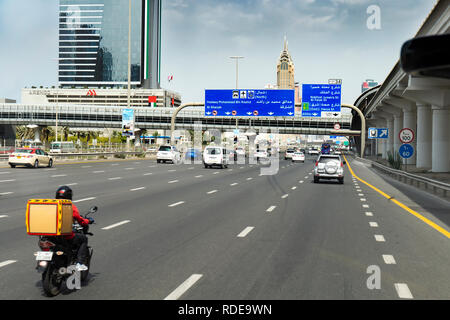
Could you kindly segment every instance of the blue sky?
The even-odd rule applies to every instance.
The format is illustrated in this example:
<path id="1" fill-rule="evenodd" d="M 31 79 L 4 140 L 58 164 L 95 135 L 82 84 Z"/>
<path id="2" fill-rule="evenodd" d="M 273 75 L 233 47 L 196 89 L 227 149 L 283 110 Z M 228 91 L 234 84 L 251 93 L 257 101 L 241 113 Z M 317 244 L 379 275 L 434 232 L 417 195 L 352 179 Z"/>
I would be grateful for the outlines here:
<path id="1" fill-rule="evenodd" d="M 414 36 L 435 4 L 436 0 L 163 0 L 162 45 L 162 87 L 180 92 L 184 102 L 203 101 L 205 89 L 229 88 L 235 87 L 235 64 L 228 56 L 239 55 L 246 57 L 240 62 L 239 75 L 239 87 L 244 88 L 261 88 L 268 84 L 276 84 L 276 63 L 283 46 L 283 39 L 286 34 L 289 44 L 289 50 L 295 65 L 295 80 L 301 83 L 326 83 L 329 78 L 343 78 L 343 103 L 353 103 L 360 94 L 361 84 L 367 78 L 382 82 L 398 60 L 401 43 Z M 0 96 L 20 100 L 20 89 L 26 86 L 50 86 L 56 84 L 57 72 L 56 59 L 58 50 L 58 0 L 0 0 Z M 370 15 L 366 12 L 369 5 L 378 5 L 381 13 L 381 30 L 368 30 L 366 23 Z M 166 78 L 172 74 L 175 78 L 169 83 Z"/>

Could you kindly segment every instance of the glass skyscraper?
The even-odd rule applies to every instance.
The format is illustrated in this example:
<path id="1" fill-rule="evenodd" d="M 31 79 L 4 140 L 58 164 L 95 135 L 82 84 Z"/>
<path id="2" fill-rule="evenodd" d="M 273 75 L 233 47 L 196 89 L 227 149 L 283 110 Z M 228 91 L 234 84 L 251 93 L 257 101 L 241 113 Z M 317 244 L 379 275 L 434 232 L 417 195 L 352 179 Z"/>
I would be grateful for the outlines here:
<path id="1" fill-rule="evenodd" d="M 81 86 L 95 87 L 110 86 L 122 86 L 128 84 L 128 52 L 129 0 L 60 0 L 59 9 L 59 84 L 64 87 Z M 132 30 L 131 43 L 131 82 L 133 86 L 148 88 L 160 88 L 160 68 L 161 0 L 132 0 L 131 26 Z"/>

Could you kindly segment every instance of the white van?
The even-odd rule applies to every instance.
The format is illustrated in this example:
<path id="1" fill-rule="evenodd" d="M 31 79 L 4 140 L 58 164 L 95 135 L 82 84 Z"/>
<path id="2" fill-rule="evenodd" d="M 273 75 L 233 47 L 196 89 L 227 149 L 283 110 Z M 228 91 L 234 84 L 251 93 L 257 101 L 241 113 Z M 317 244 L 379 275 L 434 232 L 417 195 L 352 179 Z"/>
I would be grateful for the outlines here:
<path id="1" fill-rule="evenodd" d="M 219 166 L 222 168 L 228 168 L 229 162 L 229 154 L 228 154 L 226 149 L 222 147 L 218 146 L 209 146 L 204 149 L 203 156 L 203 161 L 205 168 L 208 168 L 214 166 Z"/>

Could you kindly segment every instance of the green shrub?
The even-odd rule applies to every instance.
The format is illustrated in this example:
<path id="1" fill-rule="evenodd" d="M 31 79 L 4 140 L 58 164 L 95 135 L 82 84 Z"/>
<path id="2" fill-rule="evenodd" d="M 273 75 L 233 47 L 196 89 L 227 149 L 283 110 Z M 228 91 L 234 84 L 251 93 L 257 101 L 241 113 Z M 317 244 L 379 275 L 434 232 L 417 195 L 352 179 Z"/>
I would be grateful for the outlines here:
<path id="1" fill-rule="evenodd" d="M 398 152 L 393 153 L 390 151 L 389 150 L 387 154 L 388 156 L 388 161 L 392 168 L 399 170 L 401 169 L 402 165 L 402 159 Z"/>
<path id="2" fill-rule="evenodd" d="M 146 153 L 144 152 L 136 154 L 136 157 L 141 158 L 145 158 L 146 157 Z"/>
<path id="3" fill-rule="evenodd" d="M 123 159 L 127 158 L 126 157 L 126 155 L 124 154 L 114 154 L 114 158 Z"/>

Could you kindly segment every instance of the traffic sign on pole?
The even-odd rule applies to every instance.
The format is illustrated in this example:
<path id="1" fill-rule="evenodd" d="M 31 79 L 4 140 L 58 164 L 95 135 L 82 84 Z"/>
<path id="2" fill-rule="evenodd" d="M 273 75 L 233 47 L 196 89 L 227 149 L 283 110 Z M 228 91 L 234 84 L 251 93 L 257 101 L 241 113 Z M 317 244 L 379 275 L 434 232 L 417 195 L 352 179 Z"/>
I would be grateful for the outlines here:
<path id="1" fill-rule="evenodd" d="M 414 153 L 414 149 L 412 145 L 408 144 L 404 144 L 400 146 L 399 151 L 400 156 L 405 159 L 408 159 L 412 157 Z"/>
<path id="2" fill-rule="evenodd" d="M 336 123 L 334 126 L 334 130 L 340 130 L 340 128 L 341 128 L 339 123 Z"/>
<path id="3" fill-rule="evenodd" d="M 412 129 L 407 128 L 403 128 L 399 133 L 399 138 L 402 143 L 407 144 L 413 142 L 415 137 L 414 132 Z"/>
<path id="4" fill-rule="evenodd" d="M 389 132 L 388 128 L 369 128 L 368 131 L 368 139 L 388 139 L 389 136 Z"/>

